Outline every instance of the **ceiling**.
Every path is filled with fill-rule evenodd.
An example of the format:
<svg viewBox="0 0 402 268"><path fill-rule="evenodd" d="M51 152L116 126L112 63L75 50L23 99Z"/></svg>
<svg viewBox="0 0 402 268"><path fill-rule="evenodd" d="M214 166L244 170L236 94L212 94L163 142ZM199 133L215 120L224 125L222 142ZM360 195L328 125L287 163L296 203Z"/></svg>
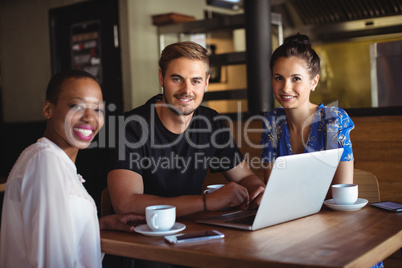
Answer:
<svg viewBox="0 0 402 268"><path fill-rule="evenodd" d="M291 20L293 19L292 23L302 23L305 25L319 25L332 23L345 22L355 20L367 19L390 16L402 15L402 0L296 0L278 1L272 0L272 10L278 9L287 14Z"/></svg>
<svg viewBox="0 0 402 268"><path fill-rule="evenodd" d="M282 14L282 20L284 31L289 31L293 32L298 31L311 35L312 39L322 40L341 39L363 36L402 33L402 0L271 0L271 11Z"/></svg>

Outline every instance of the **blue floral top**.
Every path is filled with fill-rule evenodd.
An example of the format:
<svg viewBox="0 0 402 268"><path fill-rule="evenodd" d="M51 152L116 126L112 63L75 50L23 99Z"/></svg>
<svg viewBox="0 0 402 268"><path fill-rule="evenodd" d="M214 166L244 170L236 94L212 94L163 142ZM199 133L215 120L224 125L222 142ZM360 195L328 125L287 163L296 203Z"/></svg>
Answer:
<svg viewBox="0 0 402 268"><path fill-rule="evenodd" d="M354 159L350 137L350 131L354 128L354 124L349 116L343 109L336 107L327 107L322 104L320 104L315 114L305 146L304 153L344 147L344 151L340 161L353 161ZM268 163L272 162L279 156L289 155L293 154L291 146L289 132L286 115L283 108L277 108L272 111L265 114L262 125L263 131L261 140L262 150L262 161Z"/></svg>

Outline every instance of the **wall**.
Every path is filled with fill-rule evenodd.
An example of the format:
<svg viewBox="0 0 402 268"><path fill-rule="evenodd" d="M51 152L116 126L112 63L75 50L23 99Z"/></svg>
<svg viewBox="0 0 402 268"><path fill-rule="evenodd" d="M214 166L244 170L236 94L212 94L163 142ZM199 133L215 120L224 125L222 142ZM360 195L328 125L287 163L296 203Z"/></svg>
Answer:
<svg viewBox="0 0 402 268"><path fill-rule="evenodd" d="M78 0L31 0L2 0L0 3L0 67L2 79L2 102L4 122L22 122L42 120L41 109L44 99L44 92L51 75L50 46L48 18L48 10L52 8L74 3L81 2Z"/></svg>
<svg viewBox="0 0 402 268"><path fill-rule="evenodd" d="M402 170L402 116L371 116L369 117L351 117L357 127L351 133L353 147L355 158L355 167L361 169L369 171L376 175L379 182L380 193L382 201L392 201L402 203L402 182L401 178Z"/></svg>
<svg viewBox="0 0 402 268"><path fill-rule="evenodd" d="M357 108L372 107L372 94L371 83L372 77L371 70L370 45L377 43L391 42L398 40L402 40L402 33L397 36L382 36L366 37L363 39L351 39L346 42L318 43L313 45L321 60L320 80L316 90L312 93L310 98L313 103L321 103L328 104L336 100L339 102L340 106L346 109L351 108ZM393 76L386 77L392 85Z"/></svg>

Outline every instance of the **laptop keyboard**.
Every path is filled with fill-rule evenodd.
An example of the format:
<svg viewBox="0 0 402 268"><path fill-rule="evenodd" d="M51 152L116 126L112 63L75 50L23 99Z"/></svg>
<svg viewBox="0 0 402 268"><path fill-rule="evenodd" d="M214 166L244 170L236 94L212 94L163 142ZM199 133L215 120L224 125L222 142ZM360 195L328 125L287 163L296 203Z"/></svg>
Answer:
<svg viewBox="0 0 402 268"><path fill-rule="evenodd" d="M252 225L254 221L255 217L255 215L251 215L249 216L240 218L228 221L230 223L243 224L248 225Z"/></svg>

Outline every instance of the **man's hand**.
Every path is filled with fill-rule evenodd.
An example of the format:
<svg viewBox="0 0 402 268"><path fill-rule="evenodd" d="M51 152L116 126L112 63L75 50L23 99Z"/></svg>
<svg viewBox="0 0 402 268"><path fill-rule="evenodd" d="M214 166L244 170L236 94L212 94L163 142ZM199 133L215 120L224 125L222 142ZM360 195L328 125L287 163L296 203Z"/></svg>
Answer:
<svg viewBox="0 0 402 268"><path fill-rule="evenodd" d="M133 232L136 225L145 220L145 218L143 215L139 215L130 213L128 214L116 214L104 216L99 219L99 223L101 231L102 230L116 230L128 232Z"/></svg>
<svg viewBox="0 0 402 268"><path fill-rule="evenodd" d="M266 189L262 186L259 186L259 187L252 191L252 192L250 195L250 200L251 200L249 208L252 209L257 209L259 206L261 202L263 194L265 190Z"/></svg>
<svg viewBox="0 0 402 268"><path fill-rule="evenodd" d="M265 189L265 185L261 179L255 175L255 174L250 168L244 159L243 162L230 170L223 173L226 178L230 181L235 182L247 189L249 198L246 203L241 206L242 209L254 209L258 207L260 203L262 198L262 194Z"/></svg>
<svg viewBox="0 0 402 268"><path fill-rule="evenodd" d="M206 195L206 199L207 209L210 211L214 211L230 207L235 207L240 206L240 208L244 210L248 208L250 199L248 192L246 188L234 182L230 182L217 190L211 193Z"/></svg>

